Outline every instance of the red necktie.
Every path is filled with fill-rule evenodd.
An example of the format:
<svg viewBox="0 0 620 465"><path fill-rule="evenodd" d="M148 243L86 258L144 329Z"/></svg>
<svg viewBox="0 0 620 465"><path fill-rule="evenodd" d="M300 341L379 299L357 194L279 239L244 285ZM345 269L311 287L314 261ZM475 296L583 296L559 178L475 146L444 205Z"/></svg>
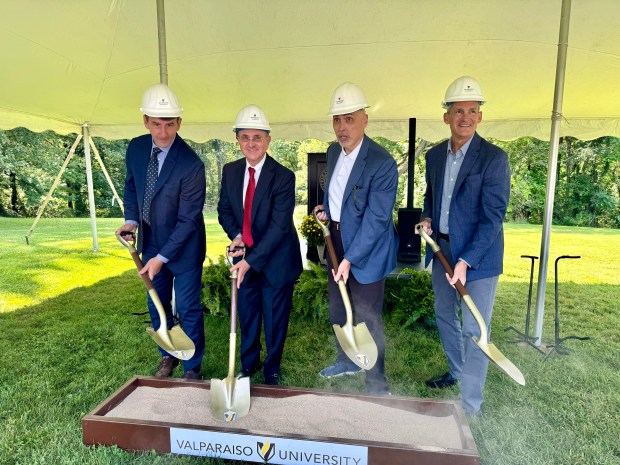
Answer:
<svg viewBox="0 0 620 465"><path fill-rule="evenodd" d="M255 181L254 177L255 169L251 167L248 168L249 174L249 180L246 192L244 204L244 212L242 230L242 240L246 247L250 247L254 244L251 232L252 206L253 199L255 191Z"/></svg>

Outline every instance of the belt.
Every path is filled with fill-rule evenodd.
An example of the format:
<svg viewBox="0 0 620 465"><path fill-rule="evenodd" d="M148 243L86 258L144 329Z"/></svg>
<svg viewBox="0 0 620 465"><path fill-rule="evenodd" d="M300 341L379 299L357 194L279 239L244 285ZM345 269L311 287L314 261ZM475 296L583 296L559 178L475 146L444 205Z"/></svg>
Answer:
<svg viewBox="0 0 620 465"><path fill-rule="evenodd" d="M331 221L331 225L338 231L340 230L340 222L335 221Z"/></svg>
<svg viewBox="0 0 620 465"><path fill-rule="evenodd" d="M450 235L439 232L437 236L447 242L449 242L449 236Z"/></svg>

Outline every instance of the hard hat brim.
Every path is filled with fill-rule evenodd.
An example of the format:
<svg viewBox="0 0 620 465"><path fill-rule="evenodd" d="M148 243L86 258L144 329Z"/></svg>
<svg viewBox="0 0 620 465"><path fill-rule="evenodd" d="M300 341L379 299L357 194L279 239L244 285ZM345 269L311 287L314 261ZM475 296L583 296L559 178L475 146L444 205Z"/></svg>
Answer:
<svg viewBox="0 0 620 465"><path fill-rule="evenodd" d="M140 108L140 111L145 115L151 117L158 118L156 117L165 118L173 118L182 116L183 109L169 111L153 110L146 108L147 109Z"/></svg>
<svg viewBox="0 0 620 465"><path fill-rule="evenodd" d="M441 105L443 109L447 109L453 104L459 102L465 102L469 101L478 102L480 106L484 105L487 101L483 99L469 98L464 98L462 99L454 99L447 102L448 101L442 101Z"/></svg>
<svg viewBox="0 0 620 465"><path fill-rule="evenodd" d="M327 115L330 116L342 115L347 114L353 113L357 111L362 110L369 108L370 108L370 105L365 105L367 104L360 106L359 104L357 105L353 105L348 107L340 108L336 110L333 109L329 111Z"/></svg>

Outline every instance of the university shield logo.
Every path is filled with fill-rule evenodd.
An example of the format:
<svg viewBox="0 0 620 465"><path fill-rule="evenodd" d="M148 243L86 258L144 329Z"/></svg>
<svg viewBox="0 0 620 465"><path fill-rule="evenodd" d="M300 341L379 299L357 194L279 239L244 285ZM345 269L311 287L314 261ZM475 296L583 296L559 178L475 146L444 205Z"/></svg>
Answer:
<svg viewBox="0 0 620 465"><path fill-rule="evenodd" d="M367 355L362 353L358 353L355 357L362 366L368 366L370 362L370 360Z"/></svg>
<svg viewBox="0 0 620 465"><path fill-rule="evenodd" d="M262 459L267 463L270 459L274 457L275 453L275 444L270 444L269 442L263 443L257 441L257 452Z"/></svg>

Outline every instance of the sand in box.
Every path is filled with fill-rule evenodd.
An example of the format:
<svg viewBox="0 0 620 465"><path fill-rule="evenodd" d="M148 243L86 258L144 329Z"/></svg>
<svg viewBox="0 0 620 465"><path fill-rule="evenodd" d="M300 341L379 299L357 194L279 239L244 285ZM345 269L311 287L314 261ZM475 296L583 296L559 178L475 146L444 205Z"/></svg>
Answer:
<svg viewBox="0 0 620 465"><path fill-rule="evenodd" d="M232 422L217 421L210 411L210 392L206 389L191 387L159 388L139 386L118 405L107 413L107 417L155 421L211 427L228 428L232 434L237 430L250 431L256 435L273 435L286 437L292 434L318 438L337 438L409 445L429 450L462 449L460 429L454 416L432 416L377 404L358 398L353 398L307 394L278 398L252 396L249 414Z"/></svg>

